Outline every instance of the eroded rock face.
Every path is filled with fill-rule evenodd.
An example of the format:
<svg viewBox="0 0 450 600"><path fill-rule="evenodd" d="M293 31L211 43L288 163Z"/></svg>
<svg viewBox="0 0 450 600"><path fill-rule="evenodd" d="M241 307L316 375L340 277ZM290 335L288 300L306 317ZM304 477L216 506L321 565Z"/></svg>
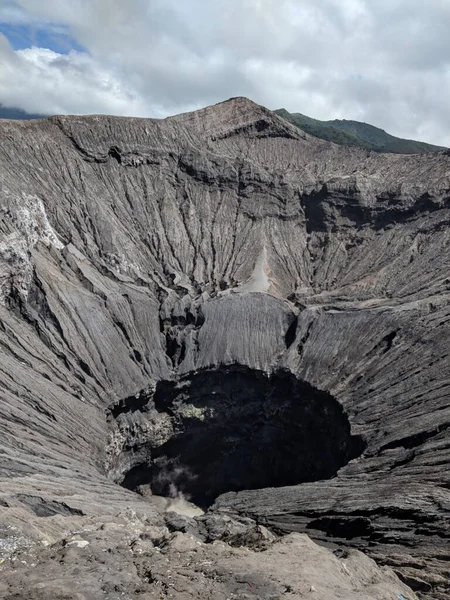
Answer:
<svg viewBox="0 0 450 600"><path fill-rule="evenodd" d="M393 569L421 595L441 600L449 597L450 420L449 291L450 156L445 153L411 156L373 154L313 139L247 99L234 99L216 106L161 121L102 117L56 117L38 122L0 122L0 530L7 556L34 542L51 544L98 519L112 519L126 508L145 512L140 522L165 525L157 506L122 486L156 485L160 472L173 473L181 460L195 473L194 483L180 482L206 505L215 500L208 514L242 513L275 532L305 532L327 544L358 547ZM198 461L199 438L211 447L211 461ZM258 448L273 445L274 469ZM242 462L239 466L228 440L234 435ZM230 391L233 400L216 401L213 392ZM203 529L194 518L193 533ZM209 485L199 487L202 474Z"/></svg>

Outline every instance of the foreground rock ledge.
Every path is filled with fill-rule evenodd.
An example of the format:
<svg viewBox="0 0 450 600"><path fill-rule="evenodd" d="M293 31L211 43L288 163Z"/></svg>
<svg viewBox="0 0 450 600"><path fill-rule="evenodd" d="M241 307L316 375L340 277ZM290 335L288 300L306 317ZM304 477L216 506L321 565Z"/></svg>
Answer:
<svg viewBox="0 0 450 600"><path fill-rule="evenodd" d="M194 579L204 597L308 597L308 585L327 597L413 598L449 599L450 422L449 301L450 281L450 156L446 153L411 156L373 154L313 139L249 100L239 98L199 111L162 120L97 117L56 117L38 122L0 122L0 544L3 596L10 598L87 598L129 596L156 598L162 593L188 599ZM253 469L248 488L244 477L218 485L203 502L212 505L202 518L176 517L162 512L156 499L145 498L122 486L133 467L141 467L140 476L129 488L144 486L142 465L152 465L152 422L137 416L162 388L162 405L183 380L201 384L200 376L238 368L273 381L283 373L315 391L310 400L315 432L321 422L315 398L330 398L331 414L345 425L322 430L322 446L337 463L313 470L317 453L300 427L300 454L310 453L296 481L263 481L251 444L247 447ZM190 422L212 406L177 400L181 412L174 416L176 424ZM308 554L322 564L329 562L330 581L309 579ZM266 434L267 452L279 458L279 437ZM350 556L341 559L298 534L306 533L317 541ZM405 584L367 558L346 547L362 550L380 564L392 567ZM345 429L343 450L324 442ZM213 572L195 567L194 555L214 565ZM263 582L260 578L266 560L275 566ZM170 591L166 561L178 586ZM225 534L224 518L232 521L235 534ZM280 582L282 564L293 577ZM130 422L122 409L128 405L136 418ZM349 440L358 441L357 451L350 451ZM134 452L128 436L138 435ZM373 571L372 588L364 577Z"/></svg>

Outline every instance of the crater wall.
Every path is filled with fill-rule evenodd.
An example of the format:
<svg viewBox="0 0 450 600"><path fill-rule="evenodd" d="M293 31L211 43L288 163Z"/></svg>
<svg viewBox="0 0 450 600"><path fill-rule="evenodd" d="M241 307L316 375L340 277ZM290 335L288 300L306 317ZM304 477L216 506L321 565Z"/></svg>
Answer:
<svg viewBox="0 0 450 600"><path fill-rule="evenodd" d="M156 391L187 380L204 385L235 365L273 381L282 371L316 392L314 398L331 398L336 428L321 433L339 446L339 415L345 415L346 439L361 439L365 449L356 455L319 443L337 458L332 469L277 482L288 487L258 487L272 482L255 478L250 490L217 485L213 510L245 513L279 532L306 532L324 543L356 546L394 569L418 592L440 600L448 596L448 552L450 489L450 364L449 360L450 324L450 156L446 152L424 155L385 155L337 146L308 136L260 106L240 97L203 110L162 120L103 117L57 117L29 122L0 122L0 508L3 526L26 527L30 537L48 534L49 521L38 515L55 509L61 518L53 533L67 531L70 509L93 517L143 503L134 493L113 483L140 454L132 458L122 453L124 439L111 439L111 413L132 398L149 400ZM323 407L313 417L312 428L323 422ZM180 450L170 448L165 455L169 462Z"/></svg>

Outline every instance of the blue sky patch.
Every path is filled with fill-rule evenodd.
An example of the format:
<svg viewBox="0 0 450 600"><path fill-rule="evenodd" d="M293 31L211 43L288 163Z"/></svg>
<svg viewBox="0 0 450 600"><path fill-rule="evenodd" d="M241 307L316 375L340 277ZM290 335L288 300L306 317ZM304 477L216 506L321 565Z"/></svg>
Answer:
<svg viewBox="0 0 450 600"><path fill-rule="evenodd" d="M28 48L35 46L52 50L60 54L67 54L72 50L80 52L87 52L70 34L67 28L63 26L54 24L49 24L39 27L35 25L30 25L14 23L13 24L0 21L0 32L7 38L14 50L18 50Z"/></svg>

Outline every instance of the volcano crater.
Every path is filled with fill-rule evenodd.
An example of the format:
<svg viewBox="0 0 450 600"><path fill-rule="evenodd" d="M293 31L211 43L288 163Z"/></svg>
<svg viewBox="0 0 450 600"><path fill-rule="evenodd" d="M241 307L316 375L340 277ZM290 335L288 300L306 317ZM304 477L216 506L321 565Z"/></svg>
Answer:
<svg viewBox="0 0 450 600"><path fill-rule="evenodd" d="M287 486L332 478L342 466L363 453L365 445L361 436L352 435L349 420L338 401L330 394L316 388L285 370L280 370L268 375L261 371L238 365L219 367L185 375L176 381L159 381L152 393L145 391L112 407L110 415L113 430L125 439L112 471L114 479L127 489L136 490L148 484L155 495L170 496L181 493L203 509L212 504L224 492Z"/></svg>

